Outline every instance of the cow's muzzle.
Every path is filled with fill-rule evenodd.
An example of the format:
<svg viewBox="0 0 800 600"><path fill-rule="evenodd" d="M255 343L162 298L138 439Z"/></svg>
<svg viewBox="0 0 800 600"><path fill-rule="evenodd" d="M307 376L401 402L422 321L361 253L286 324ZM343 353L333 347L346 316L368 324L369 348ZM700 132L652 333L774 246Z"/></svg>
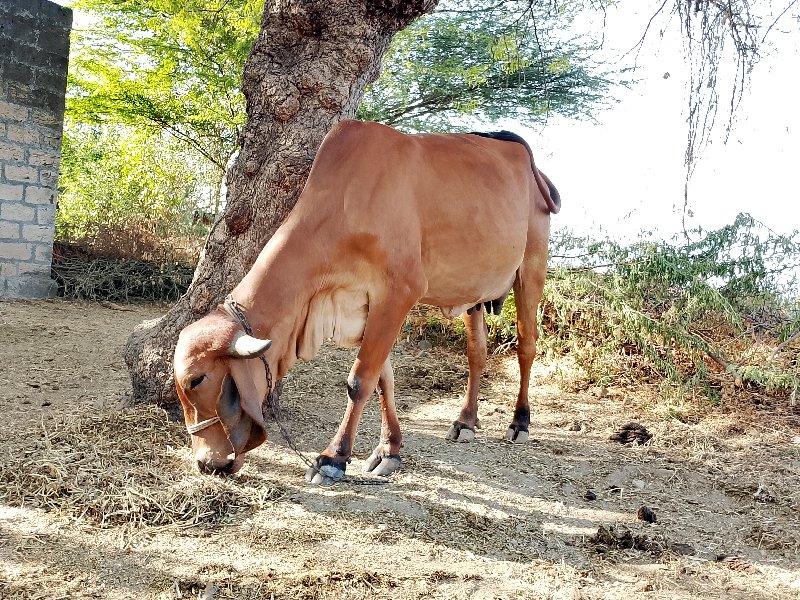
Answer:
<svg viewBox="0 0 800 600"><path fill-rule="evenodd" d="M232 454L224 458L215 460L207 456L201 456L196 458L196 463L199 471L204 474L221 476L232 475L240 470L244 463L244 455L236 456Z"/></svg>
<svg viewBox="0 0 800 600"><path fill-rule="evenodd" d="M211 475L229 475L233 473L235 461L232 460L221 466L214 466L202 461L197 461L198 468L201 473Z"/></svg>

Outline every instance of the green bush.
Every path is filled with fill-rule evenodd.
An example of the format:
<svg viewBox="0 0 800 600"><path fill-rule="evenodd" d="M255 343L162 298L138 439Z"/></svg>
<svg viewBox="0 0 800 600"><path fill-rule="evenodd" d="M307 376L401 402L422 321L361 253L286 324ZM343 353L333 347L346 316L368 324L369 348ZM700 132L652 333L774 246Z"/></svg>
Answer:
<svg viewBox="0 0 800 600"><path fill-rule="evenodd" d="M171 138L112 124L93 125L77 124L68 120L65 127L52 273L63 297L100 300L127 300L174 301L185 291L191 281L195 265L210 223L207 210L218 187L214 172L197 162Z"/></svg>
<svg viewBox="0 0 800 600"><path fill-rule="evenodd" d="M207 220L197 218L198 214L205 216L203 208L211 203L210 195L215 188L211 179L214 174L205 172L201 165L193 164L190 157L169 138L114 125L92 126L66 122L62 154L59 202L56 217L56 240L93 247L103 253L103 242L112 231L114 240L105 244L106 249L126 258L144 258L144 237L157 247L162 239L164 248L170 248L176 238L198 239L204 236L208 227ZM138 249L125 247L128 242L138 244ZM159 249L150 249L151 254L159 254Z"/></svg>
<svg viewBox="0 0 800 600"><path fill-rule="evenodd" d="M724 385L751 386L779 396L796 398L800 377L800 343L795 336L800 329L800 303L796 278L800 264L800 233L782 237L768 230L748 215L739 215L733 224L715 231L692 230L680 241L643 240L626 246L609 239L599 241L562 232L554 235L551 244L551 265L540 310L540 352L551 357L571 355L586 374L586 385L612 385L630 377L661 382L679 394L699 392L715 400ZM500 317L490 317L490 340L498 350L512 346L515 339L514 306L510 296Z"/></svg>

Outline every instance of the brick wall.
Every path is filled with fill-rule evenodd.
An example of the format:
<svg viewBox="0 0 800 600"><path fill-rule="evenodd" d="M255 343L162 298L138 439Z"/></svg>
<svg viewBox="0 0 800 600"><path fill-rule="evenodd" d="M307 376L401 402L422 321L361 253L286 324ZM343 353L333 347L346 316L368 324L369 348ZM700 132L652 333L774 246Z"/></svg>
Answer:
<svg viewBox="0 0 800 600"><path fill-rule="evenodd" d="M0 297L13 298L45 297L52 293L54 285L50 277L58 176L72 11L47 0L0 0Z"/></svg>

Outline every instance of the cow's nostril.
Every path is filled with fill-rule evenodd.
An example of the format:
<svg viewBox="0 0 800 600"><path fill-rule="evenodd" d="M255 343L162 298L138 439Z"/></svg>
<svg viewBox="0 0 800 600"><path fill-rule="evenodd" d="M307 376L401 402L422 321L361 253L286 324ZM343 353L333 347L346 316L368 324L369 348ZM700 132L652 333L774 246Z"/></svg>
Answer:
<svg viewBox="0 0 800 600"><path fill-rule="evenodd" d="M201 473L215 475L227 475L231 473L235 462L232 460L223 465L215 466L203 461L199 460L196 462Z"/></svg>

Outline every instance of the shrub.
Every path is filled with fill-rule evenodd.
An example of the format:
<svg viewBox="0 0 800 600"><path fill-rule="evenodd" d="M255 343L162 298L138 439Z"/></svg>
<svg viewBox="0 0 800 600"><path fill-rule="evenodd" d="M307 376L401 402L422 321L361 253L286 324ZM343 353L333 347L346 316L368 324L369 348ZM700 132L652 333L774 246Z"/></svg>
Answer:
<svg viewBox="0 0 800 600"><path fill-rule="evenodd" d="M800 234L781 236L768 230L747 215L739 215L733 224L716 231L693 230L682 243L645 240L624 247L610 240L594 242L565 235L553 239L552 250L554 267L548 278L540 314L543 333L540 343L543 350L552 354L571 353L587 373L587 383L604 385L614 381L635 363L640 375L665 381L683 392L698 391L714 399L725 381L757 387L778 395L796 397L800 374L796 350L784 343L800 329L800 308L797 297L797 270L800 265ZM611 359L619 356L635 357L630 360Z"/></svg>
<svg viewBox="0 0 800 600"><path fill-rule="evenodd" d="M122 301L131 300L174 301L188 288L206 234L212 222L206 209L217 189L212 174L196 163L171 139L117 125L88 126L67 121L64 138L52 273L59 286L59 295L71 298Z"/></svg>
<svg viewBox="0 0 800 600"><path fill-rule="evenodd" d="M90 126L67 122L62 153L59 202L56 217L56 240L89 248L98 255L143 260L175 260L186 263L195 263L201 245L200 241L208 229L206 220L197 218L211 202L210 195L216 192L211 173L206 173L185 154L180 147L169 139L119 126Z"/></svg>

